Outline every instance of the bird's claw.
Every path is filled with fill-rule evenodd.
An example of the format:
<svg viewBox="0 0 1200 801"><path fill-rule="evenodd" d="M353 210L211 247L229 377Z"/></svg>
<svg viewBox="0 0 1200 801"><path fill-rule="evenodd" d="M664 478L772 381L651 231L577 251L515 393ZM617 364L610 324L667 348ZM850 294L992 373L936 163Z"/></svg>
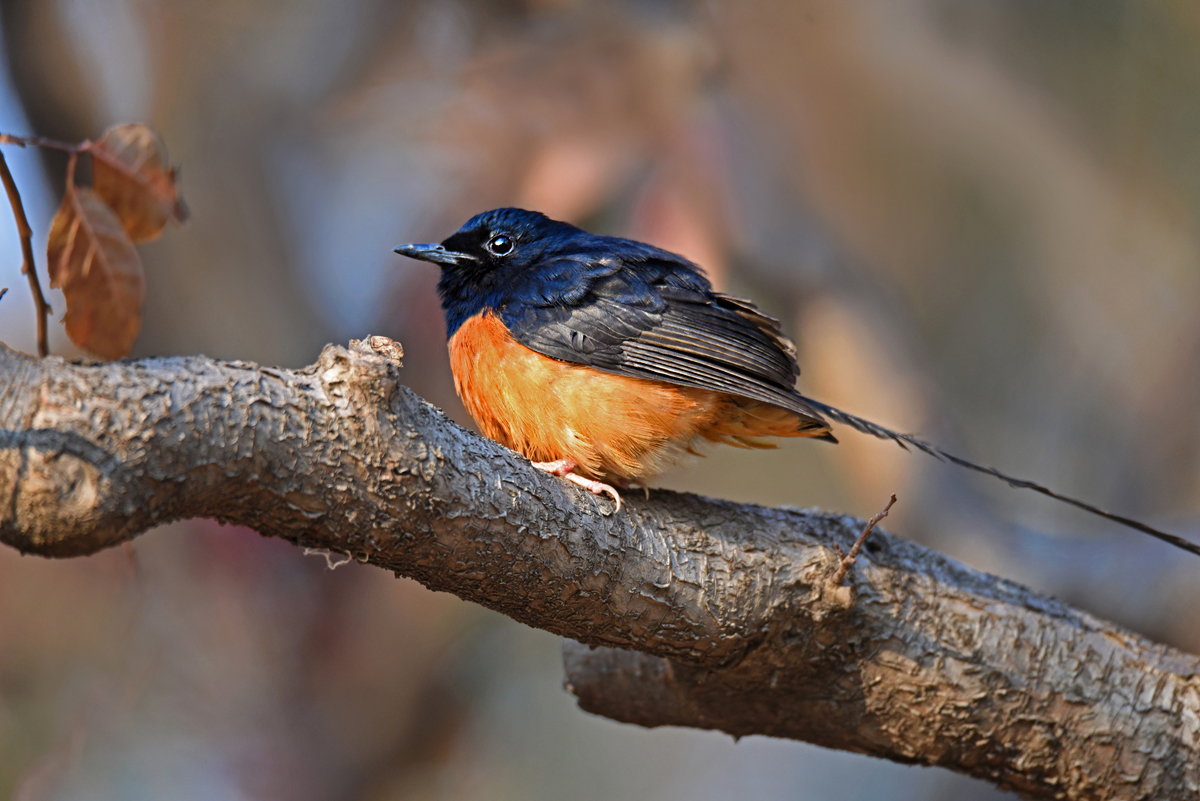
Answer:
<svg viewBox="0 0 1200 801"><path fill-rule="evenodd" d="M551 462L532 462L533 466L548 473L561 477L597 495L606 494L614 501L616 506L614 513L620 511L621 505L621 499L616 489L611 485L585 477L573 472L577 464L574 460L562 459Z"/></svg>
<svg viewBox="0 0 1200 801"><path fill-rule="evenodd" d="M591 479L589 479L572 472L564 474L563 478L597 495L604 494L608 495L615 503L616 507L614 513L620 511L621 505L621 499L617 491L613 486Z"/></svg>

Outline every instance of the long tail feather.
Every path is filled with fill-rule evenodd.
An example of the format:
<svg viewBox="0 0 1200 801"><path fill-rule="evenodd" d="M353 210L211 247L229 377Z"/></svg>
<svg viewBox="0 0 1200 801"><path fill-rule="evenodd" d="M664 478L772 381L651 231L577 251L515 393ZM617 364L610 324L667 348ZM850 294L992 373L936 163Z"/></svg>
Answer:
<svg viewBox="0 0 1200 801"><path fill-rule="evenodd" d="M995 477L1015 488L1031 490L1149 535L1194 554L1200 555L1200 544L1191 542L1183 538L1157 529L1136 520L1112 513L1080 500L1063 495L1037 483L1007 475L992 467L973 462L954 455L911 435L897 432L805 396L806 402L830 419L877 438L894 441L907 450L909 445L940 460L947 461L971 470Z"/></svg>

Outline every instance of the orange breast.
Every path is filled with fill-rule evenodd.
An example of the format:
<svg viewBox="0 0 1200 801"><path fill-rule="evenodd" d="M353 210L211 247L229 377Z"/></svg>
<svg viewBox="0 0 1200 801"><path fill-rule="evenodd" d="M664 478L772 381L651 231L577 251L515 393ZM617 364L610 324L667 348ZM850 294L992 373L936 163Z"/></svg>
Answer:
<svg viewBox="0 0 1200 801"><path fill-rule="evenodd" d="M484 434L537 462L571 458L579 464L576 472L592 478L622 482L646 478L662 472L692 449L699 439L751 447L774 447L753 438L764 436L809 436L817 432L799 430L796 416L785 410L724 394L649 380L608 374L589 367L559 361L540 354L515 341L500 319L490 312L464 322L448 342L457 393Z"/></svg>

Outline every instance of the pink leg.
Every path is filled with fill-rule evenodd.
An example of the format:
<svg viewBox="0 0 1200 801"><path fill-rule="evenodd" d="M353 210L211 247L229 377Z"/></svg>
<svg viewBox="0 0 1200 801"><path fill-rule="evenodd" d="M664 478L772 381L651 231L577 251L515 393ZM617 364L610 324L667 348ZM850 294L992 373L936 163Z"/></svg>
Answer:
<svg viewBox="0 0 1200 801"><path fill-rule="evenodd" d="M573 459L562 459L551 462L532 462L533 466L553 475L559 476L595 494L607 494L615 503L617 512L621 507L621 499L616 489L610 485L584 477L572 472L578 465Z"/></svg>
<svg viewBox="0 0 1200 801"><path fill-rule="evenodd" d="M576 461L569 459L560 459L560 460L549 462L532 462L533 466L550 474L558 476L564 476L569 473L578 465Z"/></svg>

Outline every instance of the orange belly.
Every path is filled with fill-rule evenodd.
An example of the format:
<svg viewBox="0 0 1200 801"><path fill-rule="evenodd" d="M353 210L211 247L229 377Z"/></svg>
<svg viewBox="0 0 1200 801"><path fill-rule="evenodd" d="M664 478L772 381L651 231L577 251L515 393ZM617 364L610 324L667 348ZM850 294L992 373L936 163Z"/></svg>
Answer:
<svg viewBox="0 0 1200 801"><path fill-rule="evenodd" d="M546 357L515 341L500 319L490 312L467 320L448 341L457 393L484 434L535 461L575 460L578 473L593 479L621 482L644 479L662 472L690 451L698 441L724 442L745 447L775 447L755 439L762 436L811 436L824 431L802 430L795 415L783 409L729 395L662 382L616 375Z"/></svg>

